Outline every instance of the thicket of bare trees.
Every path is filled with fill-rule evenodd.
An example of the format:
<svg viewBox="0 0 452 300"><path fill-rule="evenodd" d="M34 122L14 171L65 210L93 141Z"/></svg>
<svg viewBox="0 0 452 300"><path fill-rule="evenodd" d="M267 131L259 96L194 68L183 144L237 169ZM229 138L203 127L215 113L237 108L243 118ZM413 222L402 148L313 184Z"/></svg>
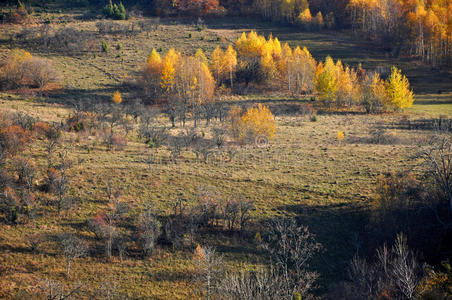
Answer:
<svg viewBox="0 0 452 300"><path fill-rule="evenodd" d="M49 60L38 57L33 57L29 52L18 49L14 49L9 54L0 64L0 86L4 89L14 89L28 86L38 88L41 90L46 87L50 83L54 83L59 81L59 73L54 68Z"/></svg>

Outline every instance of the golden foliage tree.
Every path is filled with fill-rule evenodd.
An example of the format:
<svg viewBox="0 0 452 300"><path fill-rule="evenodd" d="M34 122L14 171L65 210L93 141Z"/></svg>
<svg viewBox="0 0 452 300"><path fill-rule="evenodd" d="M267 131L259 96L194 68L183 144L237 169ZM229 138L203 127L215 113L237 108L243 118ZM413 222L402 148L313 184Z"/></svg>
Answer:
<svg viewBox="0 0 452 300"><path fill-rule="evenodd" d="M229 77L231 88L233 87L233 79L237 64L237 54L236 50L231 46L230 44L225 52L224 59L224 66L229 75Z"/></svg>
<svg viewBox="0 0 452 300"><path fill-rule="evenodd" d="M155 49L153 49L147 60L144 72L144 77L146 86L145 88L147 92L153 96L157 96L159 91L161 87L160 81L160 77L162 73L163 65L161 57Z"/></svg>
<svg viewBox="0 0 452 300"><path fill-rule="evenodd" d="M318 74L316 82L316 88L318 93L321 100L330 102L335 102L337 97L338 83L337 84L336 66L332 58L328 56L325 61L324 65Z"/></svg>
<svg viewBox="0 0 452 300"><path fill-rule="evenodd" d="M214 75L216 80L220 83L221 83L224 78L225 71L224 58L225 54L222 49L218 46L217 46L212 53L211 60L211 64L210 64L212 72Z"/></svg>
<svg viewBox="0 0 452 300"><path fill-rule="evenodd" d="M121 94L118 90L113 94L112 98L112 102L116 104L120 104L122 102L122 98Z"/></svg>
<svg viewBox="0 0 452 300"><path fill-rule="evenodd" d="M374 73L369 76L367 76L362 84L362 104L367 113L372 113L379 112L383 111L387 109L389 103L388 96L386 92L386 88L384 80L381 79L378 73Z"/></svg>
<svg viewBox="0 0 452 300"><path fill-rule="evenodd" d="M166 55L163 61L162 69L160 78L161 80L160 84L163 90L168 91L172 88L174 84L175 74L175 68L180 56L173 48L171 48Z"/></svg>
<svg viewBox="0 0 452 300"><path fill-rule="evenodd" d="M312 21L312 16L309 8L307 8L304 11L300 12L299 16L298 14L298 23L299 23L306 28L309 29Z"/></svg>
<svg viewBox="0 0 452 300"><path fill-rule="evenodd" d="M242 141L249 136L254 137L260 136L264 136L270 139L274 138L276 130L275 120L273 115L268 107L260 104L256 107L252 107L248 108L244 115L239 120L241 132L239 137Z"/></svg>
<svg viewBox="0 0 452 300"><path fill-rule="evenodd" d="M392 106L396 109L402 109L411 107L414 101L413 91L410 88L409 82L405 75L401 74L401 70L393 66L391 74L386 81L386 89L388 96L389 101Z"/></svg>

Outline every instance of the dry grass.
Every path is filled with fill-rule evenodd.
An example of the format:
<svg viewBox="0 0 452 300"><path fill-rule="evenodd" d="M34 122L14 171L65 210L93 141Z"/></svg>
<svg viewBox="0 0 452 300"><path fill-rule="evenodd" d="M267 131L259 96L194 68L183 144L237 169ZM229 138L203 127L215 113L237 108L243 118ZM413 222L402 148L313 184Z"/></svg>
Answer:
<svg viewBox="0 0 452 300"><path fill-rule="evenodd" d="M412 168L416 163L408 159L417 146L416 142L431 133L395 129L398 135L409 142L395 145L357 144L348 143L349 137L366 138L376 127L396 125L404 115L320 115L316 123L302 116L281 114L277 116L277 135L268 148L243 147L231 163L215 159L206 164L196 161L193 153L185 151L178 164L166 163L169 153L163 148L158 155L162 163L149 165L147 161L150 150L130 135L128 145L124 150L110 151L92 139L79 141L73 134L65 134L65 145L71 144L71 159L76 163L70 174L71 187L70 194L80 200L77 208L57 218L53 206L45 207L43 216L28 224L16 226L0 225L0 298L10 298L23 288L32 290L38 281L46 277L64 280L64 263L53 241L42 245L38 253L32 253L26 245L25 235L35 233L53 236L66 231L76 232L88 239L93 238L84 226L85 220L107 206L103 189L108 179L121 189L124 201L128 201L132 208L132 216L136 216L145 203L151 203L164 215L170 213L170 200L182 192L190 204L194 203L200 186L211 186L223 195L239 194L256 201L256 210L253 214L255 225L276 216L300 216L316 235L326 250L313 266L321 272L323 287L344 277L344 267L353 254L353 236L365 223L365 215L372 201L377 176L382 172ZM148 38L144 32L133 37L115 36L98 37L99 52L81 57L73 57L52 53L33 53L50 58L63 76L65 89L52 95L28 99L8 94L0 94L0 110L23 111L47 121L60 121L71 112L65 104L73 98L88 98L100 101L112 94L124 77L131 76L139 70L152 48L162 48L163 52L174 46L187 52L194 52L197 47L209 52L220 43L224 46L237 38L242 30L253 28L265 33L270 32L293 45L306 45L316 57L321 58L328 54L352 64L363 62L364 66L391 65L394 61L385 58L381 53L357 45L341 34L321 33L298 33L291 29L272 27L268 24L257 22L251 25L234 21L208 24L208 28L197 32L195 26L166 22ZM93 292L105 278L113 278L120 283L120 289L131 298L181 299L196 298L190 276L192 270L190 252L162 248L152 258L144 260L131 256L122 263L116 260L109 261L97 256L79 259L74 266L73 276L66 280L72 283L81 281ZM200 242L215 245L226 257L226 261L234 266L244 263L247 268L263 261L263 257L251 240L241 240L227 235L206 233ZM409 119L451 113L451 93L419 95L417 103L409 112ZM406 62L396 62L404 64L416 90L435 93L437 89L451 89L450 78L441 82L432 71L421 76L425 66L411 66ZM42 142L38 142L23 154L36 159L42 174L45 165ZM235 97L234 101L268 101L266 96ZM77 22L76 27L94 32L94 22ZM100 53L102 39L110 45L110 53ZM0 53L4 54L12 45L2 40ZM4 31L19 29L5 26L0 29L0 37L8 35ZM287 105L281 97L275 96L271 101ZM337 141L337 131L346 133L343 141ZM118 43L122 44L123 50L114 49Z"/></svg>

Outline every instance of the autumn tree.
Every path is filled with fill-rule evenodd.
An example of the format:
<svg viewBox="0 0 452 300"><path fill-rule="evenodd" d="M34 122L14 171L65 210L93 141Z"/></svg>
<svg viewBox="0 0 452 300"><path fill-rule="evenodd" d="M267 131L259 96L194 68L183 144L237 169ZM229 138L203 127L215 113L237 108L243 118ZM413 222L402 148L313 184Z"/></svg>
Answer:
<svg viewBox="0 0 452 300"><path fill-rule="evenodd" d="M163 65L161 57L155 49L153 49L150 54L147 61L144 72L145 90L147 94L154 97L158 96L161 88L160 83L160 76L162 72Z"/></svg>
<svg viewBox="0 0 452 300"><path fill-rule="evenodd" d="M58 82L60 77L59 74L52 65L50 61L46 59L38 57L34 57L27 51L19 49L14 49L0 64L0 84L5 88L16 88L24 86L35 87L39 88L41 90L46 87L50 83Z"/></svg>
<svg viewBox="0 0 452 300"><path fill-rule="evenodd" d="M32 55L27 51L19 49L15 49L11 51L11 52L2 63L1 66L0 72L4 86L7 88L16 88L21 86L25 84L25 79L28 74L27 69L27 65L32 58Z"/></svg>
<svg viewBox="0 0 452 300"><path fill-rule="evenodd" d="M410 88L408 80L405 75L402 74L400 69L393 66L391 71L391 75L389 77L386 81L386 90L388 95L389 103L396 109L402 109L411 107L414 101L413 91Z"/></svg>
<svg viewBox="0 0 452 300"><path fill-rule="evenodd" d="M176 64L177 64L180 57L180 54L176 52L172 47L168 52L163 60L162 67L162 69L160 77L160 84L162 89L166 92L168 92L173 88L175 75L175 70Z"/></svg>
<svg viewBox="0 0 452 300"><path fill-rule="evenodd" d="M237 63L237 53L234 48L230 45L229 45L225 53L224 58L224 65L229 75L230 85L232 89L233 86L233 80L236 69Z"/></svg>
<svg viewBox="0 0 452 300"><path fill-rule="evenodd" d="M271 112L268 107L258 103L258 106L248 108L246 112L239 118L238 124L234 125L238 127L239 133L239 140L243 141L245 139L249 137L255 138L259 136L263 136L271 140L275 135L276 129L274 116Z"/></svg>
<svg viewBox="0 0 452 300"><path fill-rule="evenodd" d="M113 94L112 99L111 99L114 104L120 104L122 102L122 98L121 94L118 90Z"/></svg>
<svg viewBox="0 0 452 300"><path fill-rule="evenodd" d="M306 48L300 49L298 46L293 52L291 59L287 62L287 75L286 79L288 82L288 88L290 93L294 95L299 95L305 93L309 93L313 91L315 86L315 79L316 63L314 59Z"/></svg>
<svg viewBox="0 0 452 300"><path fill-rule="evenodd" d="M194 56L195 56L195 58L199 60L201 62L207 65L209 64L209 61L202 49L198 48Z"/></svg>
<svg viewBox="0 0 452 300"><path fill-rule="evenodd" d="M315 29L319 30L323 28L324 26L324 21L323 16L321 12L322 11L319 11L312 20L312 23Z"/></svg>
<svg viewBox="0 0 452 300"><path fill-rule="evenodd" d="M312 18L311 12L309 8L306 8L304 11L300 12L300 13L297 18L298 23L302 25L304 29L309 29L311 28Z"/></svg>
<svg viewBox="0 0 452 300"><path fill-rule="evenodd" d="M366 77L362 85L362 95L361 102L363 106L367 113L372 113L384 111L388 108L389 102L388 96L386 92L386 88L384 80L381 79L379 73L375 73Z"/></svg>
<svg viewBox="0 0 452 300"><path fill-rule="evenodd" d="M228 70L225 70L225 65L224 61L225 57L225 54L222 49L218 46L217 46L212 53L211 58L210 67L215 78L219 84L223 81L225 73Z"/></svg>
<svg viewBox="0 0 452 300"><path fill-rule="evenodd" d="M336 63L336 68L337 88L337 99L336 104L338 107L343 106L347 107L351 107L356 104L359 104L360 94L360 84L355 70L351 69L347 66L343 66L341 61L339 59Z"/></svg>
<svg viewBox="0 0 452 300"><path fill-rule="evenodd" d="M329 103L335 102L337 98L338 83L337 80L336 66L332 58L329 55L325 60L324 66L321 66L316 79L316 89L319 95L320 100L326 101Z"/></svg>

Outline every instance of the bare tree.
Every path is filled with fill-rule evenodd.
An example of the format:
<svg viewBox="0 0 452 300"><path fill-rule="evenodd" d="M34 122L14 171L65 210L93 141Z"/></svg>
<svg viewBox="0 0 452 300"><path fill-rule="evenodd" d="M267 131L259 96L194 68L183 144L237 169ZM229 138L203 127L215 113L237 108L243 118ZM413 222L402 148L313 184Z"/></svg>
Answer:
<svg viewBox="0 0 452 300"><path fill-rule="evenodd" d="M224 216L227 226L230 231L234 230L234 225L239 214L239 210L240 210L238 201L233 200L235 199L231 199L226 202L224 209Z"/></svg>
<svg viewBox="0 0 452 300"><path fill-rule="evenodd" d="M117 226L120 221L123 217L129 210L127 203L121 202L117 199L113 198L110 202L109 209L103 216L103 222L99 228L101 237L105 240L106 254L109 259L112 255L113 244L115 240L118 235L118 230ZM124 248L120 250L125 250Z"/></svg>
<svg viewBox="0 0 452 300"><path fill-rule="evenodd" d="M269 270L259 270L252 272L241 271L237 273L228 273L221 281L218 289L220 294L226 299L243 300L254 299L277 300L284 299L290 300L292 299L297 299L291 295L287 295L283 285L283 281L279 274L270 268Z"/></svg>
<svg viewBox="0 0 452 300"><path fill-rule="evenodd" d="M63 254L66 259L66 270L67 276L69 276L71 264L74 260L78 258L86 255L88 247L85 241L79 239L71 234L65 234L61 240L61 249Z"/></svg>
<svg viewBox="0 0 452 300"><path fill-rule="evenodd" d="M19 182L23 184L27 190L31 192L33 188L33 183L36 176L36 172L37 172L35 164L30 160L21 158L14 160L14 166L19 178Z"/></svg>
<svg viewBox="0 0 452 300"><path fill-rule="evenodd" d="M269 233L266 241L263 246L269 253L276 271L281 277L287 295L293 296L297 291L304 297L308 294L319 275L315 272L308 271L309 263L310 259L321 250L321 244L316 241L314 236L305 225L298 226L295 219L278 219L273 221L269 225Z"/></svg>
<svg viewBox="0 0 452 300"><path fill-rule="evenodd" d="M239 211L239 218L240 230L244 231L246 226L251 218L251 211L255 209L254 202L250 200L248 201L240 197L238 201Z"/></svg>
<svg viewBox="0 0 452 300"><path fill-rule="evenodd" d="M83 285L79 283L70 288L65 287L62 282L48 279L45 279L40 286L41 292L45 298L45 299L50 300L57 300L76 299L76 296L80 294L83 287Z"/></svg>
<svg viewBox="0 0 452 300"><path fill-rule="evenodd" d="M66 195L69 189L68 181L66 177L63 175L59 175L61 176L57 176L53 181L53 184L56 196L57 196L57 204L58 214L60 214L62 208L66 206L65 204L68 204Z"/></svg>
<svg viewBox="0 0 452 300"><path fill-rule="evenodd" d="M448 137L436 137L430 144L427 150L422 153L422 155L429 168L429 172L448 204L449 208L449 213L452 213L452 139L449 135Z"/></svg>
<svg viewBox="0 0 452 300"><path fill-rule="evenodd" d="M47 139L46 149L47 155L48 168L53 167L53 159L57 146L60 144L62 135L61 129L55 124L52 124L46 132L45 135Z"/></svg>
<svg viewBox="0 0 452 300"><path fill-rule="evenodd" d="M127 243L129 242L129 238L124 234L120 234L115 240L115 244L118 251L119 257L121 262L123 262L124 257L128 254L127 251Z"/></svg>
<svg viewBox="0 0 452 300"><path fill-rule="evenodd" d="M139 230L139 239L143 250L146 255L150 255L155 247L156 241L160 235L161 231L161 224L154 213L150 209L146 209L140 216L140 222L138 226Z"/></svg>
<svg viewBox="0 0 452 300"><path fill-rule="evenodd" d="M350 299L374 299L385 293L390 295L396 299L414 299L417 295L417 289L422 277L422 269L414 254L409 248L405 236L399 233L392 248L388 249L386 245L377 250L375 261L370 263L356 255L351 262L348 270L351 287L353 294Z"/></svg>
<svg viewBox="0 0 452 300"><path fill-rule="evenodd" d="M203 289L205 293L206 299L211 299L211 297L216 288L219 281L222 277L223 269L223 257L217 254L216 250L211 247L201 247L198 245L193 258L193 262L196 268L196 278L202 285Z"/></svg>
<svg viewBox="0 0 452 300"><path fill-rule="evenodd" d="M30 79L34 86L38 87L41 90L49 84L49 83L58 82L60 77L58 73L51 64L49 60L42 58L37 57L33 57L33 58L27 61L25 68L27 69Z"/></svg>

